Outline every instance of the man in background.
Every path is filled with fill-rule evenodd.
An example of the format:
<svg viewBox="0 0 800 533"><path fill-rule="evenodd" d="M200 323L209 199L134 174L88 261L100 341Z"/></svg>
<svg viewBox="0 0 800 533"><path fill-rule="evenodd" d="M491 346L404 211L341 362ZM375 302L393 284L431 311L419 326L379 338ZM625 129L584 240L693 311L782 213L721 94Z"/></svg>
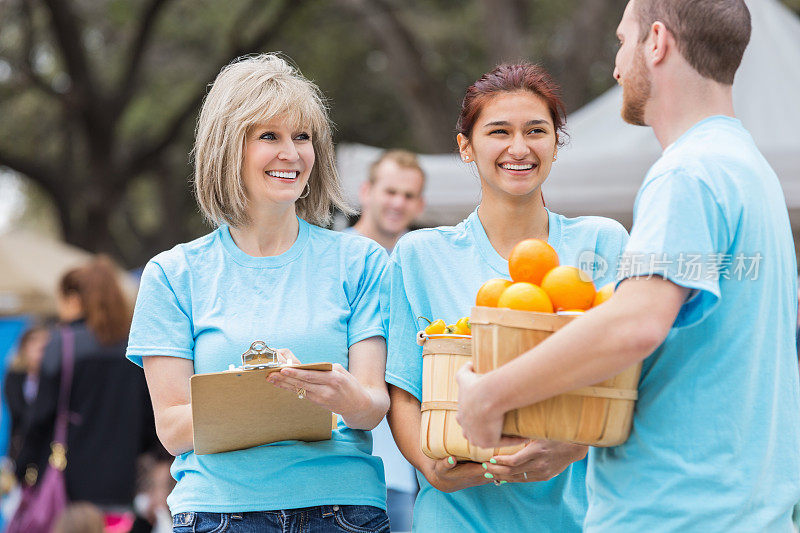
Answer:
<svg viewBox="0 0 800 533"><path fill-rule="evenodd" d="M370 167L368 179L360 186L359 195L361 215L356 224L343 231L356 233L374 240L391 252L399 238L408 231L412 223L424 208L423 192L425 176L415 154L404 150L389 150L382 153ZM418 487L413 467L407 462L397 448L385 418L373 431L373 454L380 457L384 465L387 488L387 509L392 531L410 531L414 503Z"/></svg>
<svg viewBox="0 0 800 533"><path fill-rule="evenodd" d="M354 232L374 240L390 252L400 237L408 231L413 221L424 210L424 201L422 197L425 180L425 176L415 154L404 150L387 150L370 167L368 179L362 184L359 193L359 201L361 205L361 216L354 226L345 231Z"/></svg>

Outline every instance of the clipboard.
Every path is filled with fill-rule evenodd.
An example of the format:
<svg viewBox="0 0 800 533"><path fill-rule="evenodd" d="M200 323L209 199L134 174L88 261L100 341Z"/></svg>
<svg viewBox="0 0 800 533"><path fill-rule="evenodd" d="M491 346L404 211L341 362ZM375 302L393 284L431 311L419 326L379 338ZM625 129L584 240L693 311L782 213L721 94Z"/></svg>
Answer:
<svg viewBox="0 0 800 533"><path fill-rule="evenodd" d="M336 426L336 414L306 399L302 399L294 392L277 387L265 381L268 375L288 366L277 361L277 352L267 347L263 341L256 341L242 357L242 365L222 372L193 375L190 379L190 399L192 412L194 453L199 455L244 449L265 444L287 440L318 441L330 439L332 431ZM312 364L291 365L293 368L326 371L332 370L332 363L316 363Z"/></svg>

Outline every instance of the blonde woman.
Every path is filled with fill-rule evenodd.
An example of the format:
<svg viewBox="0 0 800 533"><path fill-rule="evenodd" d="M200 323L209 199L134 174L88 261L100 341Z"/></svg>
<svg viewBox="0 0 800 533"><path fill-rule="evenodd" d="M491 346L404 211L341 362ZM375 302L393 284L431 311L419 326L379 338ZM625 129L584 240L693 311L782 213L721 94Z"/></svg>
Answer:
<svg viewBox="0 0 800 533"><path fill-rule="evenodd" d="M239 59L222 69L206 98L198 122L195 149L195 189L201 211L217 229L207 235L153 257L144 270L127 354L130 359L143 366L154 405L157 431L164 446L176 457L171 471L178 483L168 498L175 532L226 531L389 531L381 460L371 455L370 433L388 409L388 395L384 381L385 341L380 317L377 289L387 256L381 247L365 238L325 230L333 205L347 211L335 167L329 119L319 89L279 56L267 54ZM278 386L295 391L305 390L306 398L340 415L331 440L311 443L288 441L232 452L203 455L193 454L189 385L190 375L225 370L256 340L264 340L290 358L307 363L325 361L336 363L332 373L285 370L263 386Z"/></svg>

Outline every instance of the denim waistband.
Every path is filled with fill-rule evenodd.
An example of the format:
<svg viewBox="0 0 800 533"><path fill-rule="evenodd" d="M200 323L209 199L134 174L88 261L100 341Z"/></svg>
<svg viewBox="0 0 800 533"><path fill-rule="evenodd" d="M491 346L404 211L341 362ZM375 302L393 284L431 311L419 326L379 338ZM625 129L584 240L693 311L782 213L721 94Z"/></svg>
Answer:
<svg viewBox="0 0 800 533"><path fill-rule="evenodd" d="M279 516L292 516L303 513L314 514L324 517L332 516L342 507L338 505L321 505L301 508L278 510L222 513L227 514L233 518L237 517L243 517L255 514L263 514ZM184 512L173 515L173 526L193 524L195 512ZM211 513L215 515L220 513Z"/></svg>

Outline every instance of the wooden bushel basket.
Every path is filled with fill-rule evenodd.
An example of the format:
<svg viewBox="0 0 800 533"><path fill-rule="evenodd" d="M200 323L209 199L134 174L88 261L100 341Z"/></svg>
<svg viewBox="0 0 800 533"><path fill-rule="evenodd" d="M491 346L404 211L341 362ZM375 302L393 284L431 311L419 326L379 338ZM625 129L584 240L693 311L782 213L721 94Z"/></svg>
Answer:
<svg viewBox="0 0 800 533"><path fill-rule="evenodd" d="M642 363L637 363L611 379L572 391L505 414L503 434L536 439L548 439L601 447L619 445L626 441L630 432ZM508 362L532 348L577 317L486 307L473 307L470 320L472 334L475 372L486 373Z"/></svg>
<svg viewBox="0 0 800 533"><path fill-rule="evenodd" d="M441 459L451 456L460 461L486 462L495 455L511 454L522 448L522 445L493 449L480 448L471 444L464 438L461 428L456 419L457 411L458 389L456 374L462 365L472 360L472 343L469 336L455 335L432 335L424 337L423 352L423 376L420 437L420 445L424 454L433 459Z"/></svg>

